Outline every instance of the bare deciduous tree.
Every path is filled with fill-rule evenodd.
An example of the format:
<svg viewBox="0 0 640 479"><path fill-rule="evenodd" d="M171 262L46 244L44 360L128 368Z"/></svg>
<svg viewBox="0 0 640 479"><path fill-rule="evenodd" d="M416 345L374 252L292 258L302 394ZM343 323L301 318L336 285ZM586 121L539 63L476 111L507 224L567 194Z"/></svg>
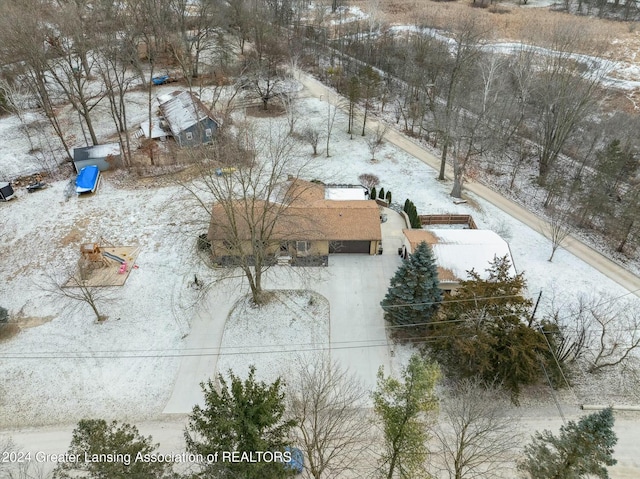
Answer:
<svg viewBox="0 0 640 479"><path fill-rule="evenodd" d="M296 373L292 381L288 384L289 392L287 396L289 414L296 422L295 435L307 459L306 467L310 475L315 479L338 477L351 472L362 472L363 465L367 464L366 456L371 444L371 424L364 406L368 394L355 376L330 359L328 354L315 360L303 358L297 362Z"/></svg>
<svg viewBox="0 0 640 479"><path fill-rule="evenodd" d="M225 276L237 274L238 269L249 285L254 303L259 305L265 302L262 279L265 272L276 263L284 244L295 240L301 229L307 227L289 208L304 192L305 186L296 181L305 167L304 161L298 162L297 145L290 136L274 127L266 138L258 139L249 124L243 124L239 129L240 133L234 137L220 135L212 147L199 150L192 150L196 164L199 169L197 178L180 184L190 193L189 197L201 209L204 226L208 227L214 260L229 267Z"/></svg>
<svg viewBox="0 0 640 479"><path fill-rule="evenodd" d="M289 126L288 133L289 135L293 134L296 125L298 120L299 116L296 106L297 97L295 93L291 92L287 92L280 95L280 100L285 110L286 117L288 128Z"/></svg>
<svg viewBox="0 0 640 479"><path fill-rule="evenodd" d="M548 221L544 223L542 229L544 234L551 242L552 251L548 261L551 262L557 250L562 246L564 241L571 232L572 228L568 212L564 206L553 206L550 208Z"/></svg>
<svg viewBox="0 0 640 479"><path fill-rule="evenodd" d="M637 299L622 300L605 296L580 296L573 302L563 306L552 308L549 320L558 330L549 333L556 358L561 362L570 363L582 360L586 361L589 372L595 372L625 364L633 353L640 348L640 306Z"/></svg>
<svg viewBox="0 0 640 479"><path fill-rule="evenodd" d="M440 169L438 179L445 180L445 168L448 151L451 146L461 108L460 95L464 81L474 69L482 54L481 46L488 33L489 29L476 15L466 14L460 18L455 26L455 30L453 38L453 58L447 72L443 77L446 81L443 93L445 97L444 105L440 106L437 101L432 103L440 136L442 137L442 149Z"/></svg>
<svg viewBox="0 0 640 479"><path fill-rule="evenodd" d="M320 139L320 131L314 127L308 126L302 131L301 135L302 139L308 143L312 147L314 156L318 155L317 149Z"/></svg>
<svg viewBox="0 0 640 479"><path fill-rule="evenodd" d="M359 175L358 179L363 186L370 190L375 187L376 187L380 184L380 180L378 176L374 174L368 173L364 173Z"/></svg>
<svg viewBox="0 0 640 479"><path fill-rule="evenodd" d="M93 286L85 277L81 266L78 271L72 271L63 269L61 273L48 272L46 283L40 286L41 289L61 298L65 298L70 300L68 306L72 308L81 307L83 304L89 307L95 316L97 321L103 321L108 318L101 313L102 305L113 300L113 288L101 286Z"/></svg>
<svg viewBox="0 0 640 479"><path fill-rule="evenodd" d="M383 144L385 136L388 130L388 126L385 124L379 123L373 131L373 134L366 138L366 142L368 147L371 154L371 161L375 161L375 154L379 151Z"/></svg>
<svg viewBox="0 0 640 479"><path fill-rule="evenodd" d="M501 389L477 379L463 379L453 385L440 402L440 422L435 434L440 447L437 456L442 460L442 467L450 479L492 478L505 477L505 473L509 471L515 449L519 443L519 432L514 418L507 415L510 400Z"/></svg>
<svg viewBox="0 0 640 479"><path fill-rule="evenodd" d="M330 156L330 143L331 135L333 128L336 116L338 109L338 105L332 104L331 100L327 97L327 120L326 124L327 128L326 139L326 157L329 158Z"/></svg>
<svg viewBox="0 0 640 479"><path fill-rule="evenodd" d="M577 52L583 53L585 49L590 49L588 33L575 24L557 23L548 31L540 30L548 37L543 40L548 42L551 51L543 55L533 55L538 61L531 64L534 68L531 72L534 76L530 100L533 107L536 137L538 145L539 169L539 182L543 184L571 135L597 104L599 97L598 89L601 80L607 72L607 68L601 64L584 63L578 59ZM536 47L524 47L534 53Z"/></svg>

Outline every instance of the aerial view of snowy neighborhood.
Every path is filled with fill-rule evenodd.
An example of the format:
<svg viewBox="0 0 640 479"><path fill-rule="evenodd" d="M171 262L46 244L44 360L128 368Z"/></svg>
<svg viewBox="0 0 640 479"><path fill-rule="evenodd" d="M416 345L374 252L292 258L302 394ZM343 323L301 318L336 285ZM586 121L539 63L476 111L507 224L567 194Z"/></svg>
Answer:
<svg viewBox="0 0 640 479"><path fill-rule="evenodd" d="M283 479L520 479L640 479L640 33L640 4L631 0L1 0L0 11L0 479Z"/></svg>

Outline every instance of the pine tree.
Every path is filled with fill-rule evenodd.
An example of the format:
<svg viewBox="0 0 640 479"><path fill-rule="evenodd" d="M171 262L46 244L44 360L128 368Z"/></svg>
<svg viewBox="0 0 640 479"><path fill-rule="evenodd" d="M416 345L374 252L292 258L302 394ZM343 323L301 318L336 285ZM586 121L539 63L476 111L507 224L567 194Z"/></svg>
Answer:
<svg viewBox="0 0 640 479"><path fill-rule="evenodd" d="M385 197L386 201L389 205L391 204L392 196L391 192L392 191L388 190Z"/></svg>
<svg viewBox="0 0 640 479"><path fill-rule="evenodd" d="M383 186L379 191L378 198L384 200L385 198L385 191Z"/></svg>
<svg viewBox="0 0 640 479"><path fill-rule="evenodd" d="M144 458L156 455L159 444L154 444L151 436L145 437L141 435L136 427L125 423L120 424L116 421L108 423L104 420L98 419L82 419L73 432L72 439L67 454L71 456L78 456L81 461L60 462L56 468L53 475L54 479L67 479L80 477L92 479L122 479L155 478L160 479L179 478L172 470L172 463L163 461L149 461ZM109 460L100 460L101 455L107 454L115 455Z"/></svg>
<svg viewBox="0 0 640 479"><path fill-rule="evenodd" d="M381 304L387 321L394 325L422 324L422 326L412 327L410 332L419 332L425 329L425 325L437 312L442 296L442 292L439 287L437 268L430 248L426 242L421 242L407 260L403 262L392 279L389 290Z"/></svg>
<svg viewBox="0 0 640 479"><path fill-rule="evenodd" d="M202 385L205 402L204 408L198 405L194 406L185 434L187 451L194 454L208 455L223 451L235 451L241 453L249 453L257 451L283 452L288 444L288 436L296 421L284 420L285 406L283 386L279 378L271 384L255 380L255 367L251 366L248 378L243 381L230 371L231 385L219 374L217 384L210 380ZM203 465L203 477L241 477L245 479L280 479L291 475L291 470L285 468L281 462L225 462L221 461Z"/></svg>
<svg viewBox="0 0 640 479"><path fill-rule="evenodd" d="M377 192L375 187L372 187L370 191L370 199L373 200L377 199Z"/></svg>
<svg viewBox="0 0 640 479"><path fill-rule="evenodd" d="M617 442L617 438L613 430L614 420L612 409L608 408L601 411L581 418L578 423L571 421L567 424L562 426L558 437L554 436L550 431L536 432L531 443L525 447L525 458L519 465L519 469L526 472L531 479L578 479L586 477L609 478L606 466L612 466L617 462L613 457L613 448Z"/></svg>
<svg viewBox="0 0 640 479"><path fill-rule="evenodd" d="M430 343L433 355L446 367L450 376L467 377L479 377L489 382L497 380L512 392L512 398L515 403L521 385L536 382L541 374L540 358L544 357L547 350L545 339L538 330L526 324L533 303L524 294L526 283L522 273L512 276L510 260L506 257L495 258L487 270L487 278L483 278L474 270L468 272L470 279L461 282L455 294L455 301L445 301L440 316L431 323L433 339Z"/></svg>

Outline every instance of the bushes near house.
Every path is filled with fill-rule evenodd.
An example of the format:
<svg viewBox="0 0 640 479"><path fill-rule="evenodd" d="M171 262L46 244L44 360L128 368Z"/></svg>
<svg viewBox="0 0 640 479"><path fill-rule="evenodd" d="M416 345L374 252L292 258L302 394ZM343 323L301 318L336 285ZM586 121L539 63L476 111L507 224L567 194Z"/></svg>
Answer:
<svg viewBox="0 0 640 479"><path fill-rule="evenodd" d="M390 205L392 200L392 195L390 190L386 192L386 194L385 198L386 202Z"/></svg>
<svg viewBox="0 0 640 479"><path fill-rule="evenodd" d="M370 191L370 199L375 200L377 197L377 191L375 187L372 187Z"/></svg>
<svg viewBox="0 0 640 479"><path fill-rule="evenodd" d="M385 191L383 186L379 191L378 198L382 200L385 200Z"/></svg>
<svg viewBox="0 0 640 479"><path fill-rule="evenodd" d="M413 202L408 199L405 202L404 209L403 209L409 218L411 228L417 229L421 229L422 225L419 218L417 210Z"/></svg>
<svg viewBox="0 0 640 479"><path fill-rule="evenodd" d="M542 373L541 364L548 363L548 344L535 325L528 326L528 322L533 304L525 295L526 282L522 273L513 276L509 259L505 256L494 260L482 276L473 269L468 272L469 279L460 282L460 286L453 296L446 296L439 314L430 324L429 348L431 353L445 369L450 377L476 377L488 382L497 381L512 393L512 399L516 402L521 386L538 382Z"/></svg>

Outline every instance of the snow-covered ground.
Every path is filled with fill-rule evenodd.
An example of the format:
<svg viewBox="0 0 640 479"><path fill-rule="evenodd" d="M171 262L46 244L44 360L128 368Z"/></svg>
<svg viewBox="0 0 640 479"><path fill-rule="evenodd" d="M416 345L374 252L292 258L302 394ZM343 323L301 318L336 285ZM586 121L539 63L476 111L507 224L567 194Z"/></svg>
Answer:
<svg viewBox="0 0 640 479"><path fill-rule="evenodd" d="M21 318L39 318L45 324L26 329L10 340L0 343L0 426L7 427L74 422L84 416L137 420L158 417L172 390L197 294L188 284L195 274L206 276L194 249L196 210L189 209L184 201L185 191L174 185L163 186L145 182L145 187L120 186L119 176L108 172L94 197L64 199L67 180L54 182L50 188L31 194L19 189L17 200L0 204L0 304ZM451 184L436 181L436 173L420 161L386 143L373 163L364 138L349 139L346 116L338 111L330 143L331 156L311 157L311 146L302 143L301 161L310 162L306 177L332 183L357 183L361 172L378 175L385 190L392 191L394 202L401 204L410 197L421 214L452 213L471 214L480 228L493 229L509 241L517 269L525 273L532 297L543 291L542 315L553 294L569 298L585 292L602 292L619 298L628 292L567 252L558 250L552 264L547 261L550 251L549 241L480 199L472 197L467 204L454 205L449 194ZM97 324L86 306L71 311L62 300L41 290L47 273L57 274L74 265L81 242L98 240L102 237L116 245L140 245L139 269L134 269L124 286L113 289L113 301L101 307L108 320ZM326 132L327 103L312 97L298 100L299 131L307 124ZM278 129L287 121L283 118L249 118L262 131ZM260 344L265 332L246 324L241 333L247 344ZM15 143L13 151L0 157L0 167L25 153L29 142ZM0 130L16 120L10 117L0 120ZM236 359L222 356L218 370ZM104 122L101 137L109 137L109 121ZM282 318L273 317L273 328L281 328ZM137 185L133 176L127 185Z"/></svg>
<svg viewBox="0 0 640 479"><path fill-rule="evenodd" d="M316 293L309 291L284 291L275 291L269 303L260 309L251 305L250 296L245 296L237 302L227 321L221 345L222 354L218 360L217 369L226 376L226 372L231 369L238 376L245 377L251 365L256 366L256 379L272 382L279 377L288 377L292 367L300 359L313 363L322 355L329 342L329 305L327 299ZM300 353L300 348L306 349L307 353Z"/></svg>

